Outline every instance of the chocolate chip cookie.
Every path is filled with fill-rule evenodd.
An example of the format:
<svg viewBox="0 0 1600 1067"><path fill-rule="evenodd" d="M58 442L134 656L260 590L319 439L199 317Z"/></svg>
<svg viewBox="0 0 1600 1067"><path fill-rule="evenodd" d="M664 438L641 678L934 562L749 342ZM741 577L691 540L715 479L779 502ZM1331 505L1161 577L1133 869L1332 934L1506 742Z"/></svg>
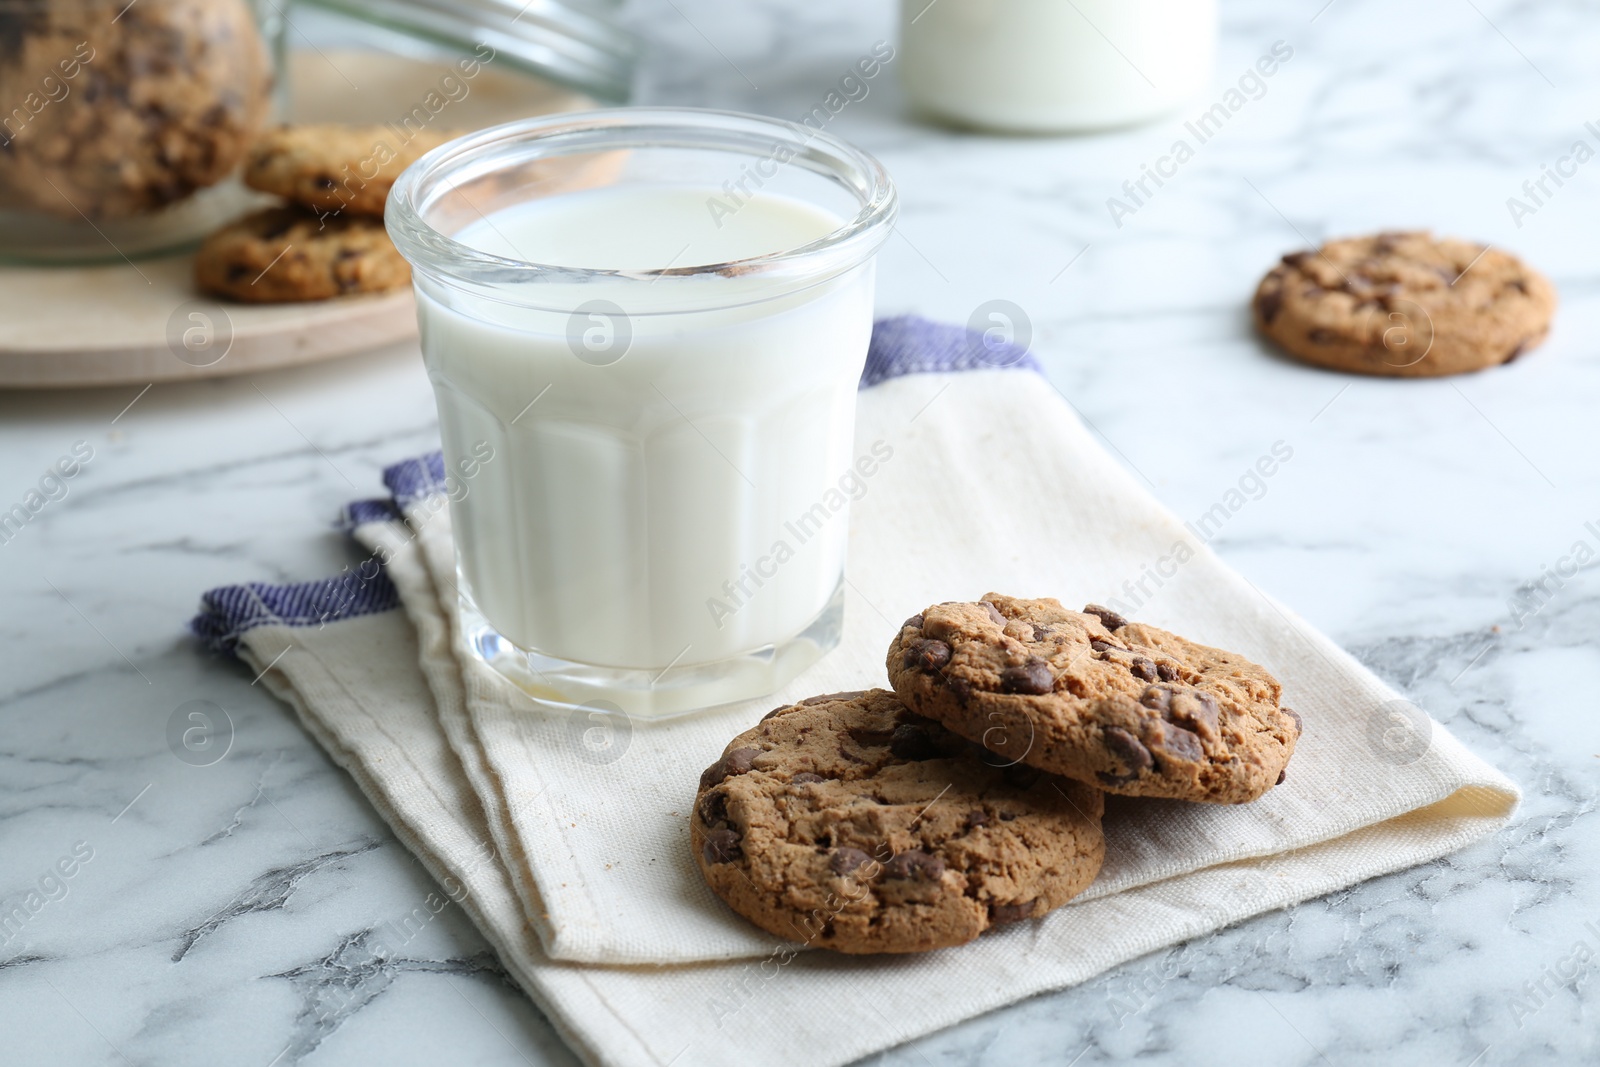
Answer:
<svg viewBox="0 0 1600 1067"><path fill-rule="evenodd" d="M265 134L251 147L244 174L245 184L317 211L381 217L389 191L401 172L424 154L449 140L453 132L429 129L399 131L389 126L300 125L283 127Z"/></svg>
<svg viewBox="0 0 1600 1067"><path fill-rule="evenodd" d="M850 954L922 951L966 943L994 925L1043 916L1090 885L1103 863L1102 795L1093 788L1025 767L1009 766L935 723L914 715L886 690L817 696L770 713L759 725L735 738L702 777L691 821L691 845L708 885L738 913L777 936Z"/></svg>
<svg viewBox="0 0 1600 1067"><path fill-rule="evenodd" d="M1505 252L1467 241L1433 238L1426 232L1392 232L1329 242L1319 250L1290 253L1263 278L1253 300L1255 327L1292 355L1308 362L1344 371L1389 376L1437 376L1477 370L1511 361L1540 343L1545 336L1557 301L1550 281Z"/></svg>
<svg viewBox="0 0 1600 1067"><path fill-rule="evenodd" d="M238 301L265 303L317 300L343 295L379 292L402 287L410 281L410 267L389 239L381 220L356 216L331 216L323 218L292 208L271 208L256 212L209 236L196 255L195 279L201 290Z"/></svg>
<svg viewBox="0 0 1600 1067"><path fill-rule="evenodd" d="M1053 599L1022 600L991 593L978 603L941 603L906 621L890 647L887 666L894 689L907 706L1005 758L1093 784L1111 793L1236 804L1256 799L1281 780L1300 733L1300 717L1280 704L1281 686L1267 671L1236 654L1204 646L1092 605L1075 613Z"/></svg>
<svg viewBox="0 0 1600 1067"><path fill-rule="evenodd" d="M157 211L233 174L269 114L273 76L267 50L248 0L155 0L139 4L43 2L0 2L0 188L0 206L71 219L113 220Z"/></svg>

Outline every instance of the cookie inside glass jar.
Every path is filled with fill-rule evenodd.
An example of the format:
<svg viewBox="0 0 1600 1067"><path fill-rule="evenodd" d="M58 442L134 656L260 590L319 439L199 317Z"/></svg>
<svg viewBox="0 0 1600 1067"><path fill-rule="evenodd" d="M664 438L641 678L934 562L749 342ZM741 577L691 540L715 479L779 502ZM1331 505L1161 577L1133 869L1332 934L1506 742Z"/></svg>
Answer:
<svg viewBox="0 0 1600 1067"><path fill-rule="evenodd" d="M221 181L237 168L249 143L269 117L273 79L271 60L251 5L244 0L61 0L0 0L0 99L13 105L0 119L0 198L6 208L66 219L117 220L161 210Z"/></svg>

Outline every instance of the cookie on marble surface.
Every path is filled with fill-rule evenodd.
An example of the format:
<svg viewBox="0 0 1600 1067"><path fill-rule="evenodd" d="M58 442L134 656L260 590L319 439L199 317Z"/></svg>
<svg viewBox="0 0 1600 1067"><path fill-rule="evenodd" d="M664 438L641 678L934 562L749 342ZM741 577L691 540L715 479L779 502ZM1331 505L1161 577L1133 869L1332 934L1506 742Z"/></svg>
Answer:
<svg viewBox="0 0 1600 1067"><path fill-rule="evenodd" d="M1004 762L905 708L892 692L873 690L821 696L775 710L728 745L723 756L703 773L691 821L691 845L707 883L732 909L776 936L850 954L924 951L968 942L992 926L1041 916L1077 895L1093 881L1103 861L1102 794L1089 786Z"/></svg>
<svg viewBox="0 0 1600 1067"><path fill-rule="evenodd" d="M1252 304L1256 329L1292 355L1307 362L1345 371L1388 376L1438 376L1477 370L1511 361L1544 340L1557 301L1552 283L1510 254L1476 243L1430 236L1427 232L1390 232L1328 242L1320 250L1290 253L1261 280Z"/></svg>
<svg viewBox="0 0 1600 1067"><path fill-rule="evenodd" d="M409 266L389 238L380 219L341 215L322 218L293 208L269 208L254 213L210 235L195 255L195 280L202 291L240 301L266 303L320 300L342 295L387 291L407 285L411 277Z"/></svg>
<svg viewBox="0 0 1600 1067"><path fill-rule="evenodd" d="M1281 685L1264 669L1236 654L1204 646L1092 605L1076 613L1053 599L1022 600L991 593L980 602L939 604L906 621L890 646L887 664L893 688L908 707L1003 756L1119 794L1222 803L1250 802L1281 781L1301 729L1299 716L1280 705Z"/></svg>
<svg viewBox="0 0 1600 1067"><path fill-rule="evenodd" d="M454 131L422 130L402 134L387 126L296 125L276 129L260 137L250 150L244 174L246 184L313 210L381 217L389 191L401 172L424 154L452 138Z"/></svg>

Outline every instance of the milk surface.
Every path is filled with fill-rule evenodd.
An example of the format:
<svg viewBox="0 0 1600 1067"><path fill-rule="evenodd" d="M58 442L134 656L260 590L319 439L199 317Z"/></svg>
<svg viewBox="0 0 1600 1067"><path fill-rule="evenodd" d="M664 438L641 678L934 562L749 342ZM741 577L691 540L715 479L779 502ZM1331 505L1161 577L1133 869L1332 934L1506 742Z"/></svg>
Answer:
<svg viewBox="0 0 1600 1067"><path fill-rule="evenodd" d="M738 275L690 280L697 310L674 310L676 279L620 286L601 278L578 285L530 286L501 301L418 283L423 352L436 389L447 466L492 448L493 454L450 505L465 591L492 626L522 649L581 664L646 669L712 662L787 640L816 619L841 582L848 515L815 507L851 467L855 392L872 324L871 262L810 288L773 297L759 278ZM803 246L838 229L842 220L811 203L759 194L726 216L707 210L719 189L665 184L618 186L531 201L493 214L453 238L506 259L603 270L641 270L728 262ZM621 306L626 315L572 315L572 309L599 299Z"/></svg>
<svg viewBox="0 0 1600 1067"><path fill-rule="evenodd" d="M696 185L662 185L595 188L529 202L497 212L453 236L455 240L486 252L519 261L598 270L652 270L723 263L796 249L828 235L842 224L842 219L813 204L789 197L761 194L740 206L724 191ZM718 205L714 215L707 202Z"/></svg>

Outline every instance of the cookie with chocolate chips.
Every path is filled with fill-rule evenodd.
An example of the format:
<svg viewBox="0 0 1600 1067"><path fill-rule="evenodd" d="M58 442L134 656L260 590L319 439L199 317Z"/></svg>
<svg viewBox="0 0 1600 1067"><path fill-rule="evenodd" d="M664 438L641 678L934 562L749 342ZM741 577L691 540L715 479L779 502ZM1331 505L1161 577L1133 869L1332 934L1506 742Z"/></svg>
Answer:
<svg viewBox="0 0 1600 1067"><path fill-rule="evenodd" d="M1513 256L1488 246L1454 239L1436 239L1426 232L1394 232L1328 242L1319 250L1290 253L1261 280L1252 304L1255 327L1287 352L1307 362L1345 371L1388 376L1438 376L1477 370L1513 360L1543 341L1557 301L1552 283Z"/></svg>
<svg viewBox="0 0 1600 1067"><path fill-rule="evenodd" d="M1201 645L1094 605L1076 613L1053 599L1022 600L991 593L978 603L943 603L907 620L890 647L887 665L893 687L906 706L1003 757L1085 782L1117 794L1236 804L1255 800L1280 781L1300 733L1300 717L1280 704L1281 686L1266 670L1236 654Z"/></svg>
<svg viewBox="0 0 1600 1067"><path fill-rule="evenodd" d="M243 176L247 185L274 194L319 214L327 212L382 217L389 190L402 172L423 155L449 140L455 132L446 130L397 131L397 126L343 126L327 124L280 127L261 136L250 150Z"/></svg>
<svg viewBox="0 0 1600 1067"><path fill-rule="evenodd" d="M323 219L295 208L266 208L251 214L211 235L197 252L194 264L196 285L205 292L243 302L268 303L320 300L343 295L382 292L406 286L411 280L410 267L389 238L381 220L355 216L331 216Z"/></svg>
<svg viewBox="0 0 1600 1067"><path fill-rule="evenodd" d="M774 710L754 728L736 737L702 777L691 820L691 845L708 885L737 912L772 934L849 954L922 951L966 943L993 926L1041 916L1080 893L1096 876L1103 860L1102 793L1088 786L1002 761L937 724L913 714L889 691L873 690L822 696Z"/></svg>

